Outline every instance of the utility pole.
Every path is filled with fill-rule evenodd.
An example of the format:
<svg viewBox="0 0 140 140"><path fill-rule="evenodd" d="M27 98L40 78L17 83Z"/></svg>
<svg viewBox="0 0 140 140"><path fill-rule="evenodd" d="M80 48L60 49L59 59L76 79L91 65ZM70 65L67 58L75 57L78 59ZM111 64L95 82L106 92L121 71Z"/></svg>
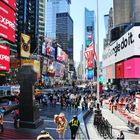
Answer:
<svg viewBox="0 0 140 140"><path fill-rule="evenodd" d="M99 11L98 4L98 0L97 1L97 45L96 43L97 49L96 47L97 51L97 101L99 104L99 95L100 97L99 92L100 89L99 88L100 85L99 84L99 75L100 73L99 66L100 68L99 64L100 66L99 61Z"/></svg>

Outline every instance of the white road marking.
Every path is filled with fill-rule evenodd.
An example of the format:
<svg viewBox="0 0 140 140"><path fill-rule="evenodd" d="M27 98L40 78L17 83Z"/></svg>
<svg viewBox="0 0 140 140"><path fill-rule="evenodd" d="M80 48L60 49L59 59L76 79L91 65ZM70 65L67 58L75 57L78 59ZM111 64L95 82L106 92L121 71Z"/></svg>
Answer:
<svg viewBox="0 0 140 140"><path fill-rule="evenodd" d="M9 123L13 124L15 122L11 121L4 121L4 123Z"/></svg>

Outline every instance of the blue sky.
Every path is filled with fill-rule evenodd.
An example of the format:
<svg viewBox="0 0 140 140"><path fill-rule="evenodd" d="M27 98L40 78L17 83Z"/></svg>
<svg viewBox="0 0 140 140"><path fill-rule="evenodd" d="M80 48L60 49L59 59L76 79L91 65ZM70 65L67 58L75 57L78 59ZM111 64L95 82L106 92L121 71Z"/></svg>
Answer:
<svg viewBox="0 0 140 140"><path fill-rule="evenodd" d="M74 22L74 60L77 62L81 61L80 60L80 52L82 45L84 41L84 9L85 7L90 10L94 10L96 15L96 9L97 11L96 4L97 0L72 0L70 13L72 18ZM105 37L105 31L104 20L104 16L106 13L107 15L111 6L112 8L112 1L114 0L98 0L99 4L99 46L100 60L102 60L103 41L103 40Z"/></svg>

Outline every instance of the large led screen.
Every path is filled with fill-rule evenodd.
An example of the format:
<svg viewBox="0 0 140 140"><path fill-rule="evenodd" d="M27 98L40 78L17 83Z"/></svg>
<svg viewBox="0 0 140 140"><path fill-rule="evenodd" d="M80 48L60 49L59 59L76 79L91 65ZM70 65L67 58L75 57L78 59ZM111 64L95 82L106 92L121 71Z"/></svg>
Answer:
<svg viewBox="0 0 140 140"><path fill-rule="evenodd" d="M2 45L0 45L0 70L9 71L10 65L10 51L9 47Z"/></svg>
<svg viewBox="0 0 140 140"><path fill-rule="evenodd" d="M89 69L87 75L88 80L94 79L93 78L93 70L91 69Z"/></svg>
<svg viewBox="0 0 140 140"><path fill-rule="evenodd" d="M5 4L4 3L0 1L0 37L2 37L10 41L15 42L15 19L16 15L14 11Z"/></svg>
<svg viewBox="0 0 140 140"><path fill-rule="evenodd" d="M16 10L16 0L1 0L4 2L8 5L15 10Z"/></svg>

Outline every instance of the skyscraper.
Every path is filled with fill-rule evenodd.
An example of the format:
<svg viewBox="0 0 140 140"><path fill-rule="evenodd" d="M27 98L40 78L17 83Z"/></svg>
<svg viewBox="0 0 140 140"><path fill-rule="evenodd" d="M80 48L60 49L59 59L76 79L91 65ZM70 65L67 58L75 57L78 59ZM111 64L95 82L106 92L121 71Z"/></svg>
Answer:
<svg viewBox="0 0 140 140"><path fill-rule="evenodd" d="M16 42L18 46L18 49L20 44L20 39L21 33L23 33L29 35L31 38L31 54L34 51L38 44L38 40L39 30L38 31L39 25L38 27L39 21L38 23L39 19L39 0L18 0L16 1L17 9L17 18L16 16L17 22L16 20L17 25L16 30L17 28L16 37Z"/></svg>
<svg viewBox="0 0 140 140"><path fill-rule="evenodd" d="M83 51L85 51L88 46L89 46L92 41L95 42L95 26L94 28L95 20L95 15L94 11L90 10L89 11L86 7L85 9L84 24L84 35L85 41L84 39L85 44L84 42L84 47ZM93 69L93 66L90 65L90 66L87 65L88 63L84 61L84 62L83 64L85 69L84 74L83 72L85 78L88 77L88 69L92 69ZM90 71L90 77L92 73L93 74L93 70L91 73L91 70ZM84 55L84 52L83 53Z"/></svg>
<svg viewBox="0 0 140 140"><path fill-rule="evenodd" d="M57 13L56 16L56 39L59 44L61 44L62 48L68 55L70 60L73 60L73 21L69 14L70 13Z"/></svg>
<svg viewBox="0 0 140 140"><path fill-rule="evenodd" d="M71 0L47 0L47 1L46 7L47 6L46 10L47 8L46 13L46 26L45 24L46 29L45 32L46 30L46 34L48 37L55 38L56 36L56 13L66 13L64 12L70 13L70 8Z"/></svg>

